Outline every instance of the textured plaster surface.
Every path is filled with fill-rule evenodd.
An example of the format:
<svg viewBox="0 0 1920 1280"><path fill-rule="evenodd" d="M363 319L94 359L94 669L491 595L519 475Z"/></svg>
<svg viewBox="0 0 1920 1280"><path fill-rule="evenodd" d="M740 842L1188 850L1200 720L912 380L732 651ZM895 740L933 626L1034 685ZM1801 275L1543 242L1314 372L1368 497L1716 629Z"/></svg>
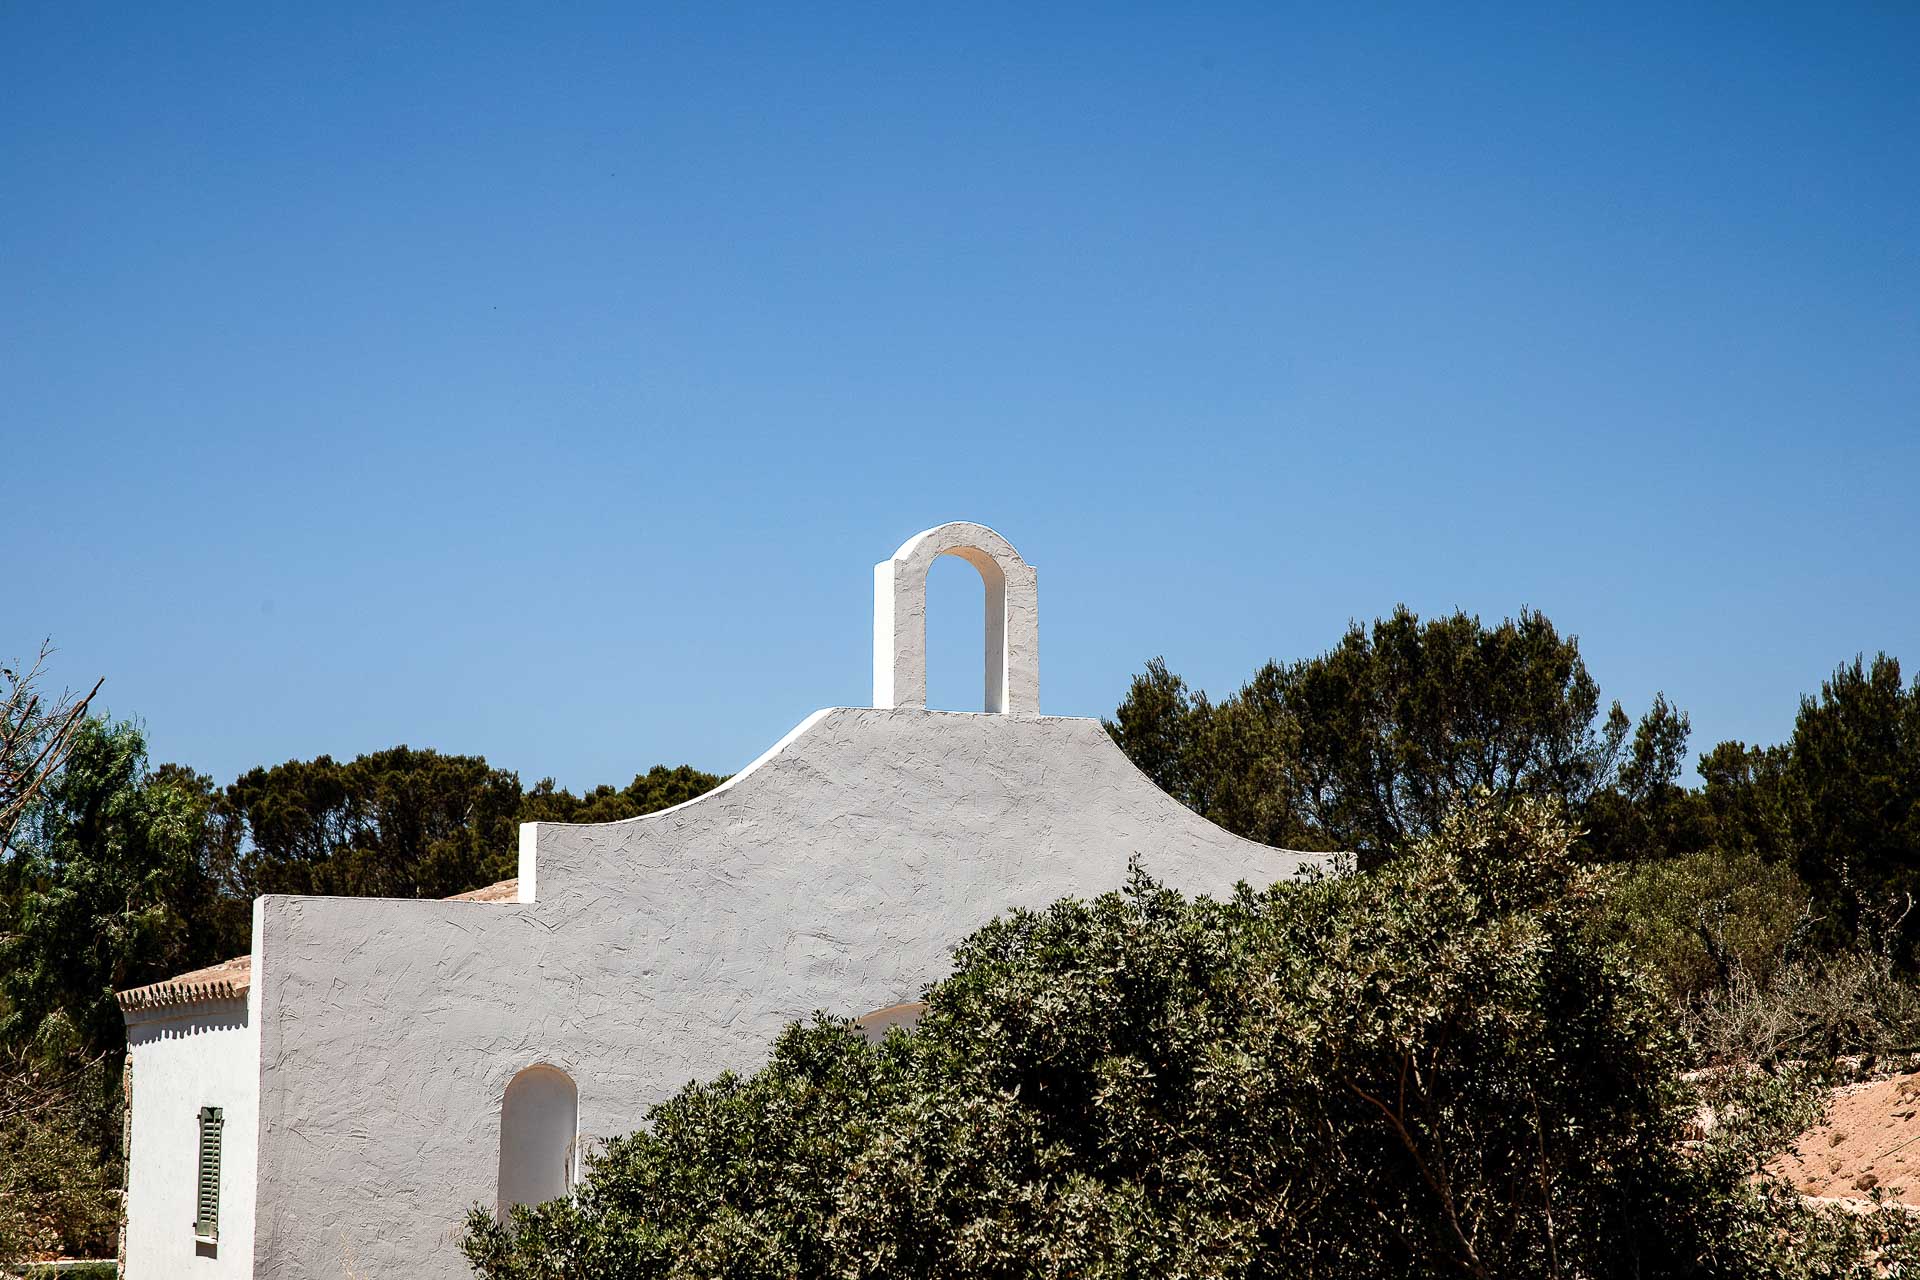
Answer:
<svg viewBox="0 0 1920 1280"><path fill-rule="evenodd" d="M1190 893L1226 894L1238 880L1262 885L1324 860L1242 841L1179 806L1141 775L1093 720L894 709L838 709L817 713L730 783L682 806L619 823L523 827L518 904L271 897L260 901L255 934L262 1087L256 1274L276 1280L361 1275L456 1278L467 1273L453 1245L466 1209L496 1202L502 1093L516 1072L538 1062L564 1069L577 1084L582 1132L603 1138L639 1127L646 1109L691 1079L755 1067L783 1022L823 1009L848 1016L918 999L924 985L948 972L951 947L999 912L1119 886L1135 853L1153 875Z"/></svg>
<svg viewBox="0 0 1920 1280"><path fill-rule="evenodd" d="M252 1275L259 1045L258 1026L244 998L228 998L186 1007L159 1008L127 1014L133 1086L126 1236L128 1280L179 1280L193 1276L213 1280ZM223 1109L219 1239L213 1246L196 1244L195 1230L200 1110L205 1105Z"/></svg>

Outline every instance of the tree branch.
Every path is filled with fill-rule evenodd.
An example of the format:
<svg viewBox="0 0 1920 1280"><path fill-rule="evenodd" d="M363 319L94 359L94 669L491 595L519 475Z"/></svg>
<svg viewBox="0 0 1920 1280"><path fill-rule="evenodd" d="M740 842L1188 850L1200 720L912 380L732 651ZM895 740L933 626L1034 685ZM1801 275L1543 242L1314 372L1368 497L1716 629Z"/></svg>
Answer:
<svg viewBox="0 0 1920 1280"><path fill-rule="evenodd" d="M1429 1166L1402 1117L1384 1103L1351 1081L1347 1081L1347 1087L1359 1097L1376 1108L1389 1123L1415 1164L1422 1178L1440 1201L1445 1212L1449 1226L1465 1257L1463 1265L1475 1276L1485 1277L1488 1273L1473 1244L1462 1228L1453 1198L1444 1180Z"/></svg>

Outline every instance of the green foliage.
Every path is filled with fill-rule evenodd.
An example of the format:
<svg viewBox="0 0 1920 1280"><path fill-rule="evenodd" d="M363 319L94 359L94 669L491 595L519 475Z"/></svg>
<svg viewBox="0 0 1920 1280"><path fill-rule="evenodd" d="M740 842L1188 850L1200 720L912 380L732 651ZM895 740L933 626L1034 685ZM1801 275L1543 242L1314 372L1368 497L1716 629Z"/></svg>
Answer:
<svg viewBox="0 0 1920 1280"><path fill-rule="evenodd" d="M546 779L524 794L516 774L491 767L483 758L401 747L364 755L344 765L327 756L251 770L227 788L218 805L231 899L245 904L258 894L275 892L398 897L445 897L511 876L517 868L517 825L523 821L603 822L650 812L701 795L721 779L690 768L657 766L622 789L603 785L578 798Z"/></svg>
<svg viewBox="0 0 1920 1280"><path fill-rule="evenodd" d="M1796 829L1804 828L1804 799L1792 768L1791 749L1784 746L1760 748L1729 740L1701 756L1698 765L1715 845L1731 854L1750 855L1769 862L1791 861Z"/></svg>
<svg viewBox="0 0 1920 1280"><path fill-rule="evenodd" d="M1572 831L1541 804L1521 802L1503 815L1489 804L1447 819L1408 856L1368 874L1243 892L1229 902L1187 901L1136 873L1124 891L1003 918L966 941L917 1029L871 1046L832 1019L787 1029L761 1071L691 1086L652 1113L648 1130L611 1142L574 1198L515 1212L505 1225L476 1209L464 1247L488 1280L570 1277L1210 1277L1867 1275L1868 1234L1888 1236L1893 1258L1912 1257L1911 1229L1879 1214L1855 1223L1815 1213L1755 1176L1765 1155L1808 1114L1805 1091L1777 1084L1721 1100L1729 1122L1691 1153L1682 1138L1700 1099L1682 1083L1683 1047L1653 992L1589 923L1608 877L1574 862Z"/></svg>
<svg viewBox="0 0 1920 1280"><path fill-rule="evenodd" d="M1190 689L1180 677L1169 670L1162 656L1148 661L1145 672L1133 678L1127 694L1105 727L1135 765L1163 790L1203 813L1210 807L1202 797L1202 787L1218 770L1205 767L1200 740L1212 710L1204 695Z"/></svg>
<svg viewBox="0 0 1920 1280"><path fill-rule="evenodd" d="M1882 653L1867 667L1859 657L1824 682L1818 698L1803 697L1791 744L1792 770L1803 801L1795 852L1800 873L1851 936L1863 927L1861 905L1882 906L1920 894L1920 679L1903 688L1898 661ZM1918 919L1909 915L1907 942Z"/></svg>
<svg viewBox="0 0 1920 1280"><path fill-rule="evenodd" d="M551 777L543 780L525 793L518 820L584 823L596 823L616 821L656 811L694 799L720 783L723 778L683 765L671 769L657 764L622 789L603 784L579 797L556 787Z"/></svg>
<svg viewBox="0 0 1920 1280"><path fill-rule="evenodd" d="M1435 830L1444 815L1471 795L1483 791L1505 804L1525 798L1554 799L1575 812L1611 785L1631 725L1616 703L1601 718L1598 691L1571 636L1562 637L1544 615L1528 610L1491 628L1464 612L1424 622L1403 605L1368 629L1354 624L1333 651L1292 664L1267 663L1237 694L1217 704L1188 689L1158 658L1136 679L1108 727L1115 739L1147 774L1188 806L1235 832L1271 844L1354 850L1367 866ZM1661 698L1636 737L1629 785L1666 800L1685 748L1687 721Z"/></svg>
<svg viewBox="0 0 1920 1280"><path fill-rule="evenodd" d="M1584 858L1633 864L1606 927L1652 965L1673 997L1695 1003L1710 992L1745 1011L1730 1023L1745 1025L1769 997L1788 931L1799 925L1802 943L1832 957L1884 949L1867 935L1893 928L1889 956L1903 972L1916 966L1920 899L1920 679L1903 686L1898 662L1884 654L1843 665L1801 704L1791 742L1772 748L1725 741L1699 757L1700 788L1683 783L1690 733L1689 718L1661 694L1632 731L1617 703L1600 718L1598 693L1573 640L1530 611L1491 629L1463 614L1424 623L1403 607L1368 630L1355 626L1331 652L1302 662L1266 665L1234 696L1215 704L1156 659L1134 681L1107 728L1151 779L1195 811L1248 838L1299 848L1352 850L1370 867L1433 828L1437 816L1471 792L1558 800L1579 820Z"/></svg>
<svg viewBox="0 0 1920 1280"><path fill-rule="evenodd" d="M101 1160L94 1146L58 1122L26 1120L0 1125L0 1264L51 1252L112 1250L119 1219L118 1179Z"/></svg>
<svg viewBox="0 0 1920 1280"><path fill-rule="evenodd" d="M54 697L42 692L41 681L52 644L44 641L31 665L0 661L0 872L4 872L16 826L47 779L59 770L72 744L73 735L103 681L96 682L92 691L82 698L69 693Z"/></svg>
<svg viewBox="0 0 1920 1280"><path fill-rule="evenodd" d="M12 890L0 942L0 1243L0 1258L47 1250L110 1251L118 1219L120 1071L125 1032L113 993L206 963L217 954L222 940L200 923L214 914L218 888L203 858L208 792L182 770L148 769L143 735L132 723L77 721L68 757L27 811L7 871Z"/></svg>
<svg viewBox="0 0 1920 1280"><path fill-rule="evenodd" d="M1726 853L1716 849L1666 860L1641 862L1622 869L1600 918L1606 935L1624 944L1637 961L1661 982L1667 994L1677 1003L1693 1002L1731 983L1736 972L1763 983L1770 979L1797 930L1804 931L1808 906L1807 890L1788 866L1766 862L1751 853Z"/></svg>
<svg viewBox="0 0 1920 1280"><path fill-rule="evenodd" d="M1714 842L1722 848L1792 865L1811 891L1818 913L1817 941L1828 950L1841 951L1860 945L1880 950L1873 933L1891 919L1905 919L1892 943L1894 959L1910 969L1920 916L1909 909L1920 896L1920 679L1903 687L1898 661L1882 653L1869 664L1859 657L1837 669L1815 696L1802 697L1791 741L1782 747L1761 748L1725 742L1701 757L1702 793Z"/></svg>
<svg viewBox="0 0 1920 1280"><path fill-rule="evenodd" d="M1585 849L1598 860L1645 862L1697 853L1707 848L1714 836L1710 810L1701 794L1682 785L1679 780L1686 764L1690 727L1688 715L1671 705L1661 692L1638 725L1612 784L1596 791L1580 813L1586 829Z"/></svg>
<svg viewBox="0 0 1920 1280"><path fill-rule="evenodd" d="M89 720L78 725L69 759L30 812L14 868L21 889L13 929L0 942L0 992L8 1005L0 1018L0 1041L18 1044L43 1035L49 1019L58 1017L76 1029L87 1052L118 1051L124 1033L114 993L211 960L209 941L189 926L213 901L215 888L201 859L204 805L175 775L148 771L144 736L132 723Z"/></svg>
<svg viewBox="0 0 1920 1280"><path fill-rule="evenodd" d="M240 897L248 900L262 892L401 897L445 897L512 874L521 787L512 772L491 768L484 759L400 746L339 763L327 756L248 771L225 790L223 810L229 821L240 825L234 876Z"/></svg>
<svg viewBox="0 0 1920 1280"><path fill-rule="evenodd" d="M1603 934L1619 941L1667 987L1699 1064L1721 1066L1796 1060L1823 1063L1843 1055L1883 1056L1920 1048L1920 991L1896 960L1897 932L1892 921L1870 908L1861 915L1869 927L1839 948L1821 944L1823 917L1792 867L1745 852L1730 854L1714 851L1626 869L1599 918Z"/></svg>
<svg viewBox="0 0 1920 1280"><path fill-rule="evenodd" d="M0 1268L43 1253L111 1252L119 1216L117 1162L104 1158L94 1137L111 1096L118 1093L118 1070L106 1058L78 1059L67 1043L29 1049L0 1049Z"/></svg>

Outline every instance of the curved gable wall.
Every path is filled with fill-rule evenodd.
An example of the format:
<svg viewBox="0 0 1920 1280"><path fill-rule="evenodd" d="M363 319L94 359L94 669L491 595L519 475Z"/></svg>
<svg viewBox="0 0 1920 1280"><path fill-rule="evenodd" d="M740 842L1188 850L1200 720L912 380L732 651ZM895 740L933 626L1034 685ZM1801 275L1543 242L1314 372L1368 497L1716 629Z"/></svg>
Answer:
<svg viewBox="0 0 1920 1280"><path fill-rule="evenodd" d="M648 1107L691 1079L754 1067L783 1023L821 1009L851 1014L910 999L947 971L950 948L996 913L1117 887L1135 854L1156 877L1189 893L1225 894L1241 879L1263 885L1325 860L1243 841L1188 812L1141 776L1095 720L846 707L818 713L726 786L679 807L622 822L581 826L543 824L523 830L522 904L295 898L263 899L255 949L263 1066L257 1273L266 1278L359 1272L456 1277L466 1273L450 1242L467 1207L493 1199L501 1098L509 1078L530 1062L552 1063L578 1082L581 1130L604 1137L636 1128Z"/></svg>

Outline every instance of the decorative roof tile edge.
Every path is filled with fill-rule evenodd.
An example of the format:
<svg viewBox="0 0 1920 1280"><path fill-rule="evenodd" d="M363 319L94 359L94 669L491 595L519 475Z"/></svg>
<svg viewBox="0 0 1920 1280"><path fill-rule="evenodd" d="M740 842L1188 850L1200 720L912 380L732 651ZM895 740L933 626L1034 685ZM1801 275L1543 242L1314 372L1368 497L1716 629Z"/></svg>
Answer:
<svg viewBox="0 0 1920 1280"><path fill-rule="evenodd" d="M116 999L123 1012L135 1012L206 1001L243 998L251 986L251 956L244 956L204 969L118 993Z"/></svg>

